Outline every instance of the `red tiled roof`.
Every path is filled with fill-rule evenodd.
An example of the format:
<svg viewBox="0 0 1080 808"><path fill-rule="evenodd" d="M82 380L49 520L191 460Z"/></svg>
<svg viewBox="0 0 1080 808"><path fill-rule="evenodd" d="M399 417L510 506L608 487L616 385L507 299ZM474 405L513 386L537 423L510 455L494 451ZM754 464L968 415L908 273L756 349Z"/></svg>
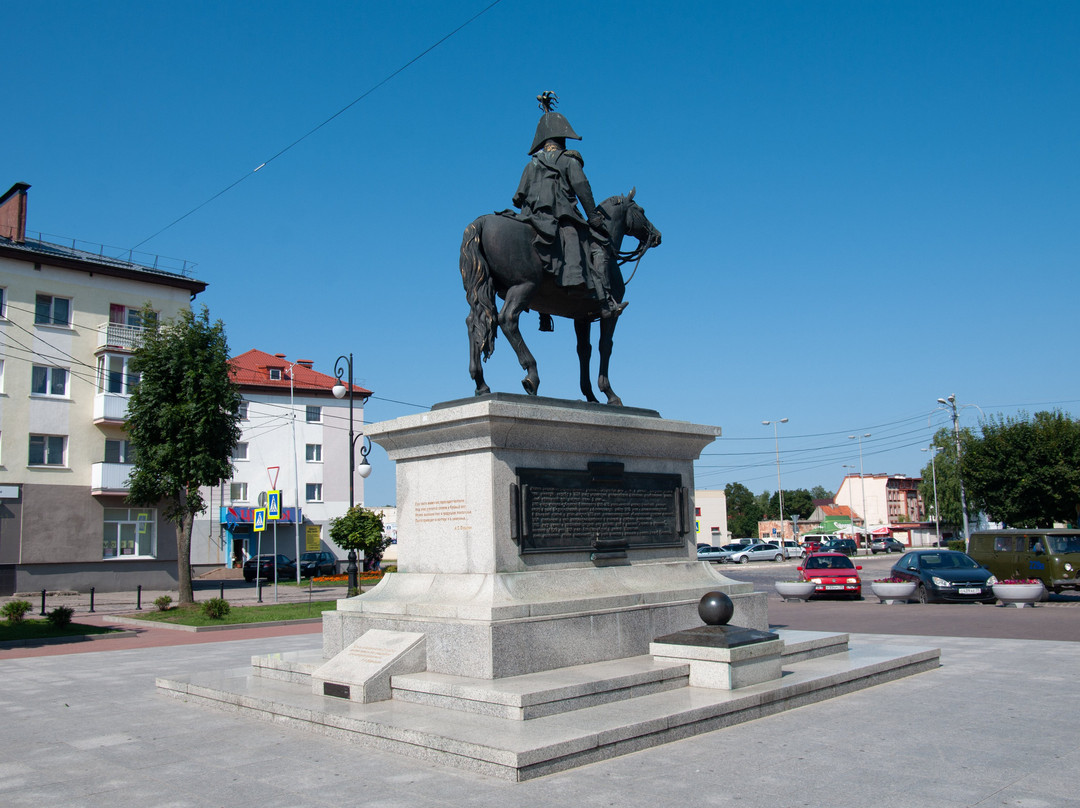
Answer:
<svg viewBox="0 0 1080 808"><path fill-rule="evenodd" d="M298 360L292 363L283 354L275 355L254 349L229 359L233 380L242 387L254 387L274 389L290 390L289 368L291 364L295 375L294 390L330 392L339 381L333 376L311 369L309 360ZM373 392L353 383L354 395L368 397ZM281 379L270 379L270 371L273 367L281 370Z"/></svg>
<svg viewBox="0 0 1080 808"><path fill-rule="evenodd" d="M853 513L850 507L845 505L820 505L822 512L825 516L853 516Z"/></svg>

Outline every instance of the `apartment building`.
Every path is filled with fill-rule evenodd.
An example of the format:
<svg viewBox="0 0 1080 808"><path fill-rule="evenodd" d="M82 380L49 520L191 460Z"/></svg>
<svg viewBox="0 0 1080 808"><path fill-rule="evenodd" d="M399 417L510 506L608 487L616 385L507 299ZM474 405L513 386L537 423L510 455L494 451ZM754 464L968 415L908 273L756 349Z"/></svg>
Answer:
<svg viewBox="0 0 1080 808"><path fill-rule="evenodd" d="M245 558L260 553L281 553L295 559L297 550L331 550L341 558L345 555L328 540L329 521L344 514L349 506L349 395L337 399L332 390L339 382L336 376L316 371L312 360L287 360L286 355L253 349L230 359L233 377L244 399L241 412L242 435L233 453L234 477L217 488L202 490L208 509L193 524L191 563L196 572L210 568L240 566ZM268 490L281 491L282 518L268 524L264 531L254 531L254 513ZM353 435L356 440L356 461L359 466L364 447L363 406L372 391L353 385ZM353 471L353 502L363 505L363 475Z"/></svg>
<svg viewBox="0 0 1080 808"><path fill-rule="evenodd" d="M133 452L123 428L129 393L137 379L128 367L142 330L140 312L148 302L159 318L173 318L207 287L191 276L189 265L178 262L166 270L161 259L140 263L128 255L109 257L105 248L80 247L81 242L62 243L27 233L28 184L18 182L0 198L0 593L68 589L109 591L175 587L177 555L175 533L158 508L133 508L125 502Z"/></svg>

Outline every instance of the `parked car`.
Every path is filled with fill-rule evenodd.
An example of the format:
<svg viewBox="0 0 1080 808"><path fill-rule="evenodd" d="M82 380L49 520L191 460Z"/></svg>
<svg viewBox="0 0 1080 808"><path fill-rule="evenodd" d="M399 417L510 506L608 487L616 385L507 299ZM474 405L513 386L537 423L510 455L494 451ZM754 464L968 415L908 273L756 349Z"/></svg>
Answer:
<svg viewBox="0 0 1080 808"><path fill-rule="evenodd" d="M733 553L746 549L747 545L739 543L732 543L718 547L714 547L708 544L704 549L699 547L697 555L698 560L706 560L721 563L728 561Z"/></svg>
<svg viewBox="0 0 1080 808"><path fill-rule="evenodd" d="M836 538L822 544L820 548L820 552L832 552L850 556L856 555L858 550L858 546L854 539L846 539Z"/></svg>
<svg viewBox="0 0 1080 808"><path fill-rule="evenodd" d="M806 549L797 542L792 540L786 540L779 544L783 553L785 558L801 558L807 553Z"/></svg>
<svg viewBox="0 0 1080 808"><path fill-rule="evenodd" d="M1011 529L973 532L968 545L968 555L1001 579L1039 579L1048 591L1059 593L1065 589L1080 590L1080 531L1064 529Z"/></svg>
<svg viewBox="0 0 1080 808"><path fill-rule="evenodd" d="M277 580L296 579L296 567L292 560L282 554L274 555L270 553L253 557L244 562L243 569L244 580L250 583L256 579L256 568L258 572L258 577L273 580L275 576L275 566L277 571Z"/></svg>
<svg viewBox="0 0 1080 808"><path fill-rule="evenodd" d="M920 603L941 602L972 602L995 603L992 586L997 580L992 573L963 552L938 549L922 549L908 552L893 565L891 576L917 582L915 597Z"/></svg>
<svg viewBox="0 0 1080 808"><path fill-rule="evenodd" d="M338 560L332 552L326 551L306 552L300 556L301 578L307 578L321 576L337 575L338 569Z"/></svg>
<svg viewBox="0 0 1080 808"><path fill-rule="evenodd" d="M740 545L738 549L730 554L729 560L736 563L747 563L748 561L767 560L782 561L784 557L780 547L775 544L767 543Z"/></svg>
<svg viewBox="0 0 1080 808"><path fill-rule="evenodd" d="M872 540L870 546L871 552L875 554L882 552L887 554L892 552L903 553L909 548L902 543L890 537L879 537Z"/></svg>
<svg viewBox="0 0 1080 808"><path fill-rule="evenodd" d="M815 585L815 595L822 594L845 595L853 600L861 599L861 579L859 575L860 566L856 566L846 554L832 552L820 552L808 554L798 568L803 580L812 581Z"/></svg>
<svg viewBox="0 0 1080 808"><path fill-rule="evenodd" d="M825 543L840 538L837 534L823 534L805 534L800 537L804 547L807 553L820 551L821 546Z"/></svg>

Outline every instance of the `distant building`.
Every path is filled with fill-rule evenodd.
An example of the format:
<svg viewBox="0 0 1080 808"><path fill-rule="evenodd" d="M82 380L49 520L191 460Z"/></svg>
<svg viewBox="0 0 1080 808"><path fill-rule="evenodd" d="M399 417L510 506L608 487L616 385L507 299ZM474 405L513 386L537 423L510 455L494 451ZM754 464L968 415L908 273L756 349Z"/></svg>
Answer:
<svg viewBox="0 0 1080 808"><path fill-rule="evenodd" d="M732 538L728 530L726 504L726 494L724 490L695 490L694 495L696 539L697 543L711 544L718 546L728 543Z"/></svg>
<svg viewBox="0 0 1080 808"><path fill-rule="evenodd" d="M119 258L108 257L104 247L82 249L27 234L28 184L18 183L0 197L0 583L0 593L66 589L109 591L175 587L177 551L174 527L164 519L160 508L132 508L125 500L133 456L124 428L130 391L138 380L128 366L142 333L141 309L149 303L158 318L175 318L207 285L191 276L185 263L167 271L153 255L146 264L134 261L128 250Z"/></svg>
<svg viewBox="0 0 1080 808"><path fill-rule="evenodd" d="M234 476L216 488L202 490L209 509L193 525L191 564L196 569L240 565L247 556L277 552L295 558L298 535L300 550L330 550L342 559L348 555L329 541L328 522L344 514L349 507L349 398L336 399L332 392L338 378L314 370L312 360L289 361L284 354L272 354L252 349L229 360L233 374L244 400L241 416L242 435L233 454ZM268 489L281 491L282 518L259 533L254 530L254 510L262 505L261 497ZM354 385L353 431L356 438L356 463L360 463L363 440L363 407L371 391ZM363 477L353 474L355 504L363 505Z"/></svg>
<svg viewBox="0 0 1080 808"><path fill-rule="evenodd" d="M834 498L836 505L844 505L864 518L868 530L901 522L923 522L927 517L926 509L919 491L920 478L901 475L875 474L860 475L850 473L843 480ZM863 504L863 489L865 485L865 514Z"/></svg>

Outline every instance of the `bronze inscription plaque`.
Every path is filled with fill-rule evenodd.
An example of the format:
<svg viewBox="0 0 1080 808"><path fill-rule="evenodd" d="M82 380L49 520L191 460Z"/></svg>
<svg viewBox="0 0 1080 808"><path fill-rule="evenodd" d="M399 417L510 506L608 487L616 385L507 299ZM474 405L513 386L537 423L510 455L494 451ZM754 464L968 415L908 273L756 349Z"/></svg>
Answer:
<svg viewBox="0 0 1080 808"><path fill-rule="evenodd" d="M681 546L686 518L682 511L686 498L679 474L625 473L620 463L591 463L585 471L518 468L517 495L520 505L515 511L520 522L518 534L521 552L588 551L594 550L597 541L621 540L629 548Z"/></svg>

